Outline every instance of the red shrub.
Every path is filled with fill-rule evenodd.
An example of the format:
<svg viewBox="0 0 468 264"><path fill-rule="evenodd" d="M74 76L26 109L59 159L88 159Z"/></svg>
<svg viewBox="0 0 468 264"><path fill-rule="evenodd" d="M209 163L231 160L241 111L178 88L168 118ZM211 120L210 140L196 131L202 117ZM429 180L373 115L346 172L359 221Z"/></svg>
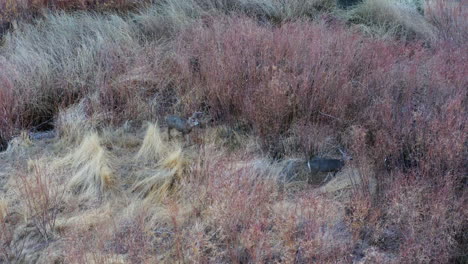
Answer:
<svg viewBox="0 0 468 264"><path fill-rule="evenodd" d="M466 57L466 47L441 46L431 50L423 48L417 43L406 46L401 43L366 39L362 36L340 28L328 28L320 23L287 23L277 28L267 28L245 18L229 18L216 21L212 26L198 25L182 34L178 40L177 58L181 67L179 82L184 94L195 94L199 105L208 104L214 116L227 120L244 119L248 121L256 133L266 140L265 145L277 144L280 136L288 132L291 126L299 120L319 125L330 125L338 136L346 128L356 124L369 130L369 154L380 164L390 155L401 164L406 162L407 167L451 163L451 168L460 167L464 132L463 88L468 85L463 61ZM459 136L450 156L437 158L431 154L449 131Z"/></svg>
<svg viewBox="0 0 468 264"><path fill-rule="evenodd" d="M185 257L203 258L208 262L251 262L255 263L272 262L307 262L316 261L326 263L338 263L348 259L351 243L351 236L341 218L342 209L338 204L319 195L308 193L293 198L278 191L273 171L266 160L256 160L251 155L244 153L220 154L215 148L206 147L200 156L200 163L194 169L193 177L184 194L201 213L191 217L184 229L186 238L183 243L187 248Z"/></svg>
<svg viewBox="0 0 468 264"><path fill-rule="evenodd" d="M468 10L465 3L462 1L440 0L432 0L426 6L425 15L430 22L435 25L439 32L440 39L463 45L468 41Z"/></svg>
<svg viewBox="0 0 468 264"><path fill-rule="evenodd" d="M387 190L386 199L386 218L380 223L380 226L396 226L399 230L401 234L400 259L406 263L426 263L424 262L451 263L455 260L451 257L461 256L460 253L463 254L463 248L458 248L456 237L464 233L463 226L466 222L467 212L463 203L466 203L466 195L461 200L453 194L453 178L449 175L445 175L445 183L440 186L432 186L426 182L419 181L416 176L400 175L394 183Z"/></svg>
<svg viewBox="0 0 468 264"><path fill-rule="evenodd" d="M49 242L53 237L55 230L56 221L58 216L65 192L63 180L59 179L57 173L49 171L42 165L38 162L33 162L31 176L21 173L17 176L17 186L21 199L21 203L28 215L37 231L38 231L46 242Z"/></svg>
<svg viewBox="0 0 468 264"><path fill-rule="evenodd" d="M408 199L408 203L422 203L434 200L446 209L452 200L455 211L462 210L464 172L466 168L464 157L466 145L466 89L468 85L466 61L467 47L440 42L435 48L425 48L419 43L407 44L369 39L341 28L329 28L319 23L288 23L272 28L261 26L250 20L242 18L230 18L216 21L211 25L196 25L178 38L177 58L180 68L178 82L182 94L194 94L190 106L208 105L212 114L222 120L246 120L264 141L264 146L271 149L271 145L279 144L280 138L290 132L296 133L307 146L303 146L307 152L319 148L320 143L310 143L323 138L313 127L326 127L332 136L339 139L351 149L358 150L356 166L361 161L374 164L379 182L379 191L399 193L394 184L412 178L416 179L411 186L431 186L422 198ZM394 211L392 200L371 201L356 197L356 201L363 200L358 235L361 229L380 222L383 214L375 214L375 209ZM412 218L398 223L403 226L411 223L418 226L408 239L413 239L413 245L403 250L424 257L429 256L422 242L433 236L419 228L426 224L441 232L432 222L419 222ZM445 249L455 250L457 246L451 241L462 228L461 217L444 210L438 218L447 220L447 229L456 230L437 242ZM360 135L350 141L344 132L360 127ZM444 261L454 252L431 257ZM400 193L397 199L405 199L406 193ZM448 198L444 201L439 199L442 192ZM297 129L310 129L309 133ZM371 223L366 222L370 217L374 219ZM381 171L385 166L389 172ZM237 219L231 215L227 219Z"/></svg>

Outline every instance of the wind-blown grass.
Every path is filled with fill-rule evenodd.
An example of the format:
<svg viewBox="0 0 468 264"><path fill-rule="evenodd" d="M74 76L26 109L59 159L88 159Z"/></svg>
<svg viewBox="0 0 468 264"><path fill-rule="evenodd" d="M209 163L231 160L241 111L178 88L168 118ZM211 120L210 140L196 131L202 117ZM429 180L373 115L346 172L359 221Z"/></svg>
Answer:
<svg viewBox="0 0 468 264"><path fill-rule="evenodd" d="M433 41L437 33L434 27L424 16L422 12L423 8L421 1L413 0L398 0L394 1L378 0L364 0L354 8L348 11L345 16L352 22L362 26L363 31L382 37L392 38L396 36L401 39L423 39L429 41Z"/></svg>
<svg viewBox="0 0 468 264"><path fill-rule="evenodd" d="M168 151L168 147L164 141L163 141L161 133L157 123L155 124L149 124L146 132L145 137L139 150L135 158L138 161L140 161L146 164L152 162L154 163L160 161Z"/></svg>
<svg viewBox="0 0 468 264"><path fill-rule="evenodd" d="M465 251L466 208L466 127L467 47L464 42L462 11L420 9L410 1L368 1L347 10L335 10L334 1L278 0L168 0L156 2L133 13L46 12L31 25L21 21L18 28L5 36L0 52L0 142L51 119L59 137L49 142L29 138L27 133L10 141L10 150L0 154L0 197L9 201L7 210L0 211L0 241L0 262L27 256L31 262L109 263L119 261L142 263L318 262L322 263L353 262L385 263L428 262L448 263L461 260ZM35 159L39 155L48 155L51 161L47 169L59 174L67 191L58 209L42 213L58 213L54 233L59 239L37 246L42 241L31 227L33 217L19 217L21 198L45 197L45 193L18 195L11 187L12 175L35 176L24 169L25 157ZM343 146L355 158L336 178L336 183L317 188L298 182L284 188L277 183L286 160L295 157L301 162L313 156L332 157L337 146ZM213 121L191 134L194 144L169 143L157 125L139 126L145 121L161 120L167 113L184 115L203 110ZM364 34L354 28L358 25L372 34ZM19 187L25 189L31 182L20 182Z"/></svg>
<svg viewBox="0 0 468 264"><path fill-rule="evenodd" d="M105 193L113 190L118 182L112 169L111 158L108 152L101 146L99 136L96 134L91 134L86 136L80 146L76 148L73 152L61 159L55 166L65 168L70 166L71 170L72 176L69 180L68 187L73 193L82 194L88 197L98 198L102 197Z"/></svg>

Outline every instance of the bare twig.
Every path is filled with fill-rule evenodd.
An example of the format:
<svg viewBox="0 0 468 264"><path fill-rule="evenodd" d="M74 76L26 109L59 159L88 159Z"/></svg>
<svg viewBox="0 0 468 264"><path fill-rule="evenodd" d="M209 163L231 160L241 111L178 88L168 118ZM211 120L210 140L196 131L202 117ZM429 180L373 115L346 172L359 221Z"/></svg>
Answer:
<svg viewBox="0 0 468 264"><path fill-rule="evenodd" d="M328 114L324 113L320 111L317 112L320 113L322 115L332 118L337 120L342 121L341 119Z"/></svg>

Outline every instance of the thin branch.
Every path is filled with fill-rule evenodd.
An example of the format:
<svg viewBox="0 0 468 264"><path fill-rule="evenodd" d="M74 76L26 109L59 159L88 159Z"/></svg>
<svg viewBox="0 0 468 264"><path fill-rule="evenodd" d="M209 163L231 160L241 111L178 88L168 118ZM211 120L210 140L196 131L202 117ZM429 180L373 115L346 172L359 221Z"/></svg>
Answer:
<svg viewBox="0 0 468 264"><path fill-rule="evenodd" d="M328 114L324 113L320 111L318 111L319 113L323 115L337 120L342 121L341 119Z"/></svg>

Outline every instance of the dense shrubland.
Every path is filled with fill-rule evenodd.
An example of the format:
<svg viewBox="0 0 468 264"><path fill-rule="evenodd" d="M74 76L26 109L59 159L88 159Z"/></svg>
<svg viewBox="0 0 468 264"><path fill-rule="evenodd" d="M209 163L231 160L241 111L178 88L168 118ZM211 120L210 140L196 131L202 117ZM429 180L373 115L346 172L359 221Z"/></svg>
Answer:
<svg viewBox="0 0 468 264"><path fill-rule="evenodd" d="M4 35L0 49L0 145L11 142L1 161L0 178L7 179L0 189L0 242L6 246L0 252L0 261L37 258L44 263L51 255L68 263L238 262L363 263L446 263L466 260L466 146L466 88L468 84L467 8L458 1L399 1L367 0L347 10L337 8L334 1L222 0L167 0L135 5L137 1L68 1L18 2L0 17L5 21L19 20L12 31ZM284 191L275 181L284 158L334 155L337 147L345 147L355 158L341 177L353 179L347 196L328 191L334 183L317 188L304 185ZM194 145L188 147L169 141L158 128L166 114L187 115L200 109L211 120L206 129L194 133ZM23 129L48 129L53 126L60 137L49 144L34 143L20 134ZM149 124L145 132L145 121L160 121L156 126ZM43 249L34 249L33 244L45 245Z"/></svg>

